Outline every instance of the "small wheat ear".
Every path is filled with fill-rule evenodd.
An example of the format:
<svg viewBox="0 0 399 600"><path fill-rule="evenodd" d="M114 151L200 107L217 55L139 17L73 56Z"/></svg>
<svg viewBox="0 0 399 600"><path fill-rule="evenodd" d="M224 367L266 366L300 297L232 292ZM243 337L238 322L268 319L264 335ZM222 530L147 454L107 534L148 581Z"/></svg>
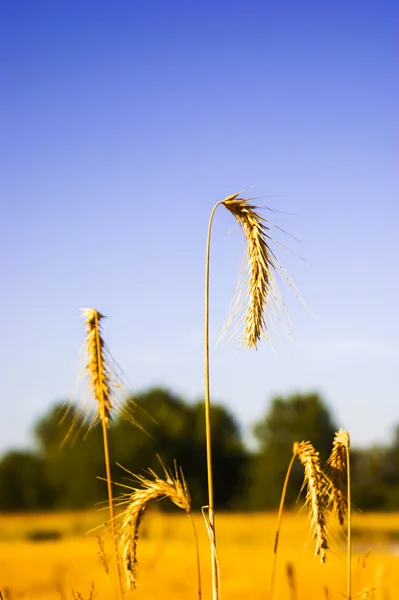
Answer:
<svg viewBox="0 0 399 600"><path fill-rule="evenodd" d="M349 432L340 429L335 435L331 454L327 462L329 469L329 475L331 483L330 490L330 499L332 503L333 512L336 514L340 525L344 524L347 511L347 501L345 495L345 481L347 469L347 450L350 444Z"/></svg>
<svg viewBox="0 0 399 600"><path fill-rule="evenodd" d="M119 498L119 505L127 505L121 516L120 533L120 546L124 567L127 589L136 589L137 561L137 549L139 534L139 528L145 512L150 501L168 498L177 506L191 516L191 498L183 474L175 470L174 476L170 471L164 470L165 479L161 479L152 469L148 470L153 479L134 474L124 468L142 487L137 488L126 485L118 484L130 490Z"/></svg>
<svg viewBox="0 0 399 600"><path fill-rule="evenodd" d="M305 474L302 489L306 486L306 496L305 503L308 507L310 512L310 524L312 536L316 542L316 554L320 556L322 562L326 562L326 553L329 547L327 538L326 525L324 513L324 496L327 483L327 479L320 466L319 455L316 451L311 443L307 441L294 443L292 456L288 467L283 486L278 513L273 554L273 558L269 594L269 600L273 600L279 539L286 494L290 477L295 459L298 458L304 467Z"/></svg>
<svg viewBox="0 0 399 600"><path fill-rule="evenodd" d="M303 487L306 487L306 496L305 501L310 513L310 526L313 537L316 543L315 553L320 556L321 562L325 562L327 557L327 551L329 547L327 538L326 523L324 514L325 510L325 504L324 500L326 485L326 477L320 465L319 454L308 440L303 442L294 444L294 452L298 457L304 468L305 473Z"/></svg>
<svg viewBox="0 0 399 600"><path fill-rule="evenodd" d="M329 498L332 503L333 510L336 514L341 525L344 525L346 515L347 535L347 599L351 600L352 596L352 542L351 519L351 482L350 459L350 434L341 428L335 435L331 454L328 460L328 464L330 468L330 475ZM344 493L345 477L346 472L346 500Z"/></svg>

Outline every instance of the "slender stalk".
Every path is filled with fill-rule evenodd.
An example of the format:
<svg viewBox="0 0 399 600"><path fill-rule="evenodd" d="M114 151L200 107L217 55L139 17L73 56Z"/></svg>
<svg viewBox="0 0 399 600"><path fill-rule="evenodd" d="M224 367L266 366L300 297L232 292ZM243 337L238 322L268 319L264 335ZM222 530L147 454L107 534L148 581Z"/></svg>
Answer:
<svg viewBox="0 0 399 600"><path fill-rule="evenodd" d="M211 410L210 399L209 353L209 284L210 262L211 231L214 214L217 208L222 202L218 202L214 207L211 213L208 226L206 253L205 284L204 332L204 368L205 390L205 420L206 442L208 489L209 522L213 533L214 544L211 545L212 561L212 586L213 600L219 600L219 589L217 559L215 550L216 546L215 520L214 517L214 498L213 479L212 458L211 435L210 410Z"/></svg>
<svg viewBox="0 0 399 600"><path fill-rule="evenodd" d="M98 388L100 412L102 427L104 447L104 456L105 462L108 493L111 528L114 546L116 564L118 573L119 589L119 597L122 598L124 593L118 547L118 540L116 530L111 478L108 441L107 420L104 408L105 403L104 393L101 384ZM101 345L99 331L98 315L96 310L95 315L95 321L96 341L99 372L103 371Z"/></svg>
<svg viewBox="0 0 399 600"><path fill-rule="evenodd" d="M197 532L194 520L191 511L188 515L192 525L195 540L196 550L197 575L198 577L198 600L202 600L202 594L201 575L200 564L199 545Z"/></svg>
<svg viewBox="0 0 399 600"><path fill-rule="evenodd" d="M273 555L273 561L271 579L269 596L269 600L272 600L274 591L274 587L275 577L277 562L277 554L279 538L279 534L281 526L284 505L288 484L294 461L296 457L296 453L294 452L288 467L284 483L281 497L280 502L278 515L277 522L275 539Z"/></svg>
<svg viewBox="0 0 399 600"><path fill-rule="evenodd" d="M348 600L351 600L352 596L351 584L351 580L352 546L351 518L351 485L350 462L350 457L349 440L345 447L346 451L347 465L347 579L347 594Z"/></svg>

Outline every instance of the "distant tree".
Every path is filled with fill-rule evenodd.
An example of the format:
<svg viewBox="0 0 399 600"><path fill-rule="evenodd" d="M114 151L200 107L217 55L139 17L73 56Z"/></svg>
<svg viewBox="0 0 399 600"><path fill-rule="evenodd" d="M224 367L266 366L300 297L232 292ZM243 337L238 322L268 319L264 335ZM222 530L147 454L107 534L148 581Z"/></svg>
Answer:
<svg viewBox="0 0 399 600"><path fill-rule="evenodd" d="M45 466L43 459L31 452L17 451L12 451L3 456L0 462L0 509L10 511L34 510L53 507L55 498L54 491L46 479Z"/></svg>
<svg viewBox="0 0 399 600"><path fill-rule="evenodd" d="M250 502L253 507L258 508L277 505L288 464L292 455L292 449L295 441L310 441L319 452L322 463L326 461L331 451L332 443L336 426L328 409L319 395L314 393L298 394L286 398L278 397L273 400L267 414L254 428L254 434L259 443L259 452L252 460L252 481L250 487ZM287 494L287 503L295 501L303 476L301 465L296 464L293 470L290 487Z"/></svg>
<svg viewBox="0 0 399 600"><path fill-rule="evenodd" d="M162 475L160 459L167 469L173 469L175 463L182 468L190 490L194 507L199 508L207 502L207 487L204 418L204 408L202 403L190 404L168 390L156 388L136 396L128 402L132 423L116 416L110 426L109 437L113 481L125 485L137 486L137 481L123 469L139 474L151 468ZM62 508L89 506L106 499L102 453L102 441L100 427L95 427L88 432L77 409L71 409L66 415L63 406L59 405L50 410L37 424L35 430L37 444L45 466L46 477L55 491L55 505ZM215 501L217 506L226 508L233 505L242 488L247 457L236 421L226 409L219 405L212 405L212 425L215 490ZM114 491L116 496L128 490L115 484Z"/></svg>
<svg viewBox="0 0 399 600"><path fill-rule="evenodd" d="M46 477L56 494L55 505L59 508L74 508L90 506L106 499L106 483L99 478L105 477L102 452L102 442L101 431L98 426L88 431L82 417L77 409L73 407L66 413L64 405L59 404L52 408L37 424L35 428L35 434L40 453L44 460Z"/></svg>
<svg viewBox="0 0 399 600"><path fill-rule="evenodd" d="M214 498L216 507L230 508L241 506L241 500L247 480L248 453L244 447L239 426L234 417L221 404L212 404L211 411L212 459L213 463L214 485ZM207 500L207 482L206 459L204 405L202 401L193 406L193 425L191 429L192 440L195 444L195 453L192 457L191 464L187 466L195 477L196 484L201 486L201 501L203 505Z"/></svg>
<svg viewBox="0 0 399 600"><path fill-rule="evenodd" d="M399 498L397 485L392 480L389 482L390 476L386 477L386 460L389 453L389 449L384 447L373 447L365 449L351 449L352 500L354 507L364 510L385 510L389 508L395 508L395 498L397 503Z"/></svg>
<svg viewBox="0 0 399 600"><path fill-rule="evenodd" d="M162 471L158 456L167 468L173 468L174 462L182 468L190 490L194 507L198 508L207 502L207 486L204 417L204 403L190 404L165 389L156 388L135 397L135 416L141 428L134 427L126 421L119 420L110 431L110 441L115 460L134 473L138 473L151 466L157 473ZM234 419L226 409L219 405L213 405L211 410L212 420L213 451L216 505L227 508L232 505L242 480L243 464L246 456L238 427ZM127 476L121 469L114 469L114 479L118 481Z"/></svg>

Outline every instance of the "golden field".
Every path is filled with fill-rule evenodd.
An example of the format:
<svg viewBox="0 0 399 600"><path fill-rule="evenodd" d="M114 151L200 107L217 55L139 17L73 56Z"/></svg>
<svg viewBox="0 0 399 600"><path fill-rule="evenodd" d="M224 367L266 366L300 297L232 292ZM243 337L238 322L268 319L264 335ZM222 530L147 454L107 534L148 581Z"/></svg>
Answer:
<svg viewBox="0 0 399 600"><path fill-rule="evenodd" d="M92 586L96 592L91 597L101 600L115 599L114 584L105 571L96 535L101 534L111 558L111 545L104 528L90 532L107 518L106 512L89 511L77 513L58 513L38 515L4 515L0 517L0 587L4 599L61 600L72 598L72 589L79 593L84 600L89 599ZM138 550L140 568L139 575L140 585L137 592L126 594L126 598L194 600L198 597L196 558L192 526L185 514L165 514L150 509L141 526ZM227 600L267 600L276 517L274 513L256 514L218 514L216 524L222 581L222 597ZM284 515L280 541L275 598L285 600L340 599L344 597L346 570L344 541L334 528L329 531L332 541L327 563L322 565L313 554L306 511ZM355 514L353 518L354 550L353 567L353 597L395 600L399 594L399 514ZM197 513L195 517L200 544L203 599L211 598L209 544L202 516ZM294 588L290 586L287 576L287 563L293 566Z"/></svg>

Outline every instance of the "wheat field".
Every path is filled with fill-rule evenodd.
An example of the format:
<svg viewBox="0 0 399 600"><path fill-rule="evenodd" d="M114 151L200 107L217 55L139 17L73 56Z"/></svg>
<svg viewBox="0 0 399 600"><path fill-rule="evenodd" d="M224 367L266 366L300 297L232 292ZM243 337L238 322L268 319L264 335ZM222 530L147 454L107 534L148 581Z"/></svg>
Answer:
<svg viewBox="0 0 399 600"><path fill-rule="evenodd" d="M4 599L59 600L74 598L108 600L116 598L115 579L110 583L103 561L112 560L112 545L110 535L103 528L90 532L106 519L106 513L99 511L0 517L0 586ZM171 599L182 600L198 598L195 546L191 524L185 514L166 514L150 508L141 525L138 552L138 589L126 594L124 598ZM222 597L228 600L267 600L276 520L276 513L254 514L217 514L218 549L222 579ZM322 565L314 553L314 546L310 538L308 520L304 511L285 513L280 538L279 560L276 577L275 597L282 600L340 599L344 597L346 572L345 540L333 534L333 546L326 563ZM399 514L366 514L354 513L353 518L354 549L353 564L353 597L380 600L395 600L399 587L398 555L399 544ZM208 537L201 514L194 514L200 545L203 599L211 598L211 580ZM98 534L105 544L105 554L99 549Z"/></svg>

